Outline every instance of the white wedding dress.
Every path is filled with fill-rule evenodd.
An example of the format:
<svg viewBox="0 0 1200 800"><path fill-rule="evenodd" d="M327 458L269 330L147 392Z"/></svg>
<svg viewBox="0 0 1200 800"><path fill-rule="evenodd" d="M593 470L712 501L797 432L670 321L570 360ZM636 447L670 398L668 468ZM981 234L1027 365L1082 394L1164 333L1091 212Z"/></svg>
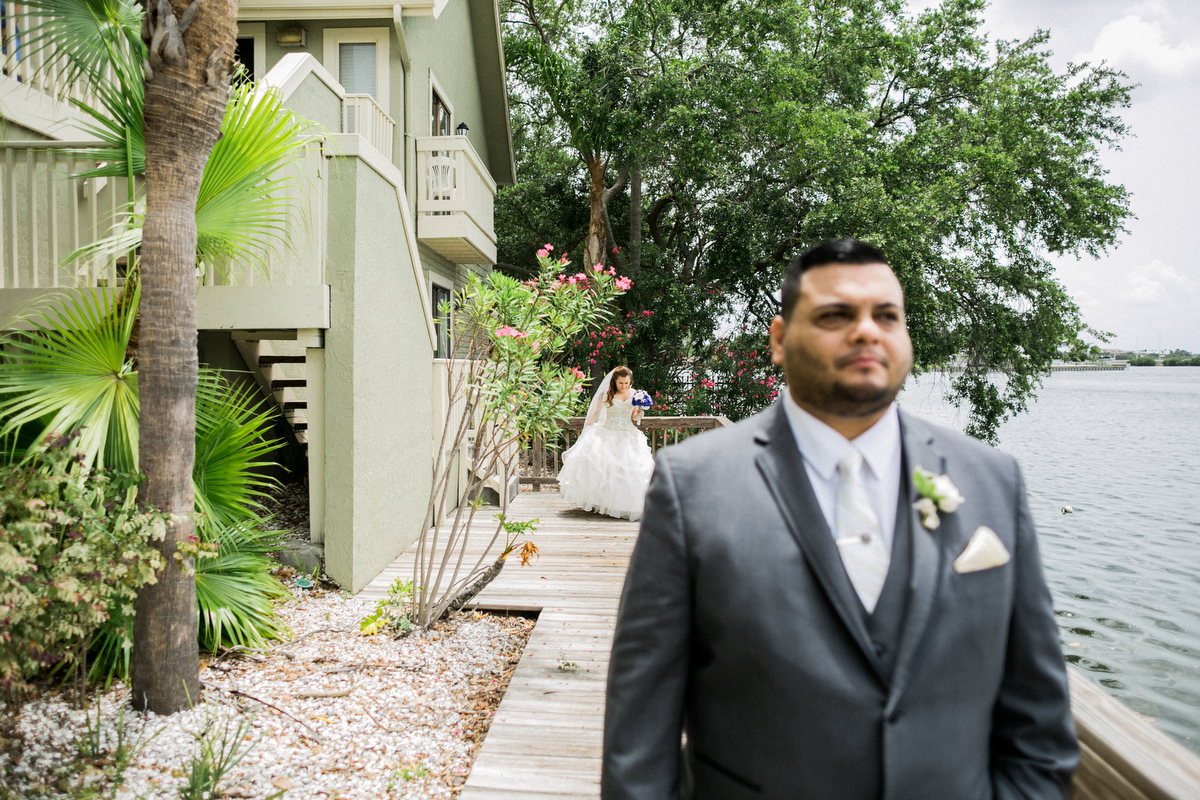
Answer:
<svg viewBox="0 0 1200 800"><path fill-rule="evenodd" d="M646 491L654 465L653 456L645 436L631 419L634 408L631 401L614 399L611 404L603 407L596 422L585 427L576 443L563 453L558 480L563 498L576 507L614 517L638 520L642 513Z"/></svg>

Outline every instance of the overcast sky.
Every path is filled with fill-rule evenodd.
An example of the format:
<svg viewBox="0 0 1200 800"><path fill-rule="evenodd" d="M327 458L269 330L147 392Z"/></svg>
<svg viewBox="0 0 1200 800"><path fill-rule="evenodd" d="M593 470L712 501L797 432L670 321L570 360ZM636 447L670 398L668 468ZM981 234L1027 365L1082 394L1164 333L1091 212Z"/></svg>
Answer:
<svg viewBox="0 0 1200 800"><path fill-rule="evenodd" d="M985 17L991 38L1025 38L1039 28L1050 30L1055 65L1060 68L1068 62L1107 60L1140 86L1132 94L1132 105L1123 115L1132 132L1119 151L1107 151L1103 158L1112 179L1131 191L1134 218L1116 247L1100 259L1066 257L1055 261L1058 275L1093 327L1116 334L1111 346L1152 349L1179 348L1200 353L1200 4L1197 0L992 0ZM936 4L925 0L912 0L917 8Z"/></svg>

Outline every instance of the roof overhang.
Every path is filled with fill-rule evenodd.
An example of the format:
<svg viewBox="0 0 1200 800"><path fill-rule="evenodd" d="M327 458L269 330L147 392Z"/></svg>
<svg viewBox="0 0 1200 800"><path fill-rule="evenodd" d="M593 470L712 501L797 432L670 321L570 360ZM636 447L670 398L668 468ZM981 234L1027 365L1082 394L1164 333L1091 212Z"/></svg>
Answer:
<svg viewBox="0 0 1200 800"><path fill-rule="evenodd" d="M240 4L238 15L239 21L281 20L285 21L313 19L318 20L389 19L399 16L423 16L437 18L449 0L403 0L399 3L352 0L348 2L330 2L326 0L245 0Z"/></svg>
<svg viewBox="0 0 1200 800"><path fill-rule="evenodd" d="M492 177L499 185L513 185L516 181L515 159L511 129L501 25L497 0L468 0L471 19L483 112L487 129L488 153Z"/></svg>

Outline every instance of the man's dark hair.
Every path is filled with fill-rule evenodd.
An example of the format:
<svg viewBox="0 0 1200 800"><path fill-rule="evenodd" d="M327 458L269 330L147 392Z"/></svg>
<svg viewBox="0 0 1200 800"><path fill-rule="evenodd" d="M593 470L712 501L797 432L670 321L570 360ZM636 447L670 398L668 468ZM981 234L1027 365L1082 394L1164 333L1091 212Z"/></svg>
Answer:
<svg viewBox="0 0 1200 800"><path fill-rule="evenodd" d="M808 270L820 266L837 263L848 264L888 264L886 257L879 249L868 243L852 238L843 238L825 241L808 249L795 258L787 267L781 289L781 313L784 319L788 320L799 298L801 277Z"/></svg>

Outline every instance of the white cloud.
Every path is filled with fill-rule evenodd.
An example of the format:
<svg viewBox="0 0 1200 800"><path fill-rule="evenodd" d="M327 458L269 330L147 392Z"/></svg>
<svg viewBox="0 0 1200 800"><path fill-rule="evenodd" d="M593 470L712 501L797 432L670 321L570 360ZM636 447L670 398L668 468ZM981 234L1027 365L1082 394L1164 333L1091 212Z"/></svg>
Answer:
<svg viewBox="0 0 1200 800"><path fill-rule="evenodd" d="M1098 35L1090 52L1081 54L1074 60L1095 63L1104 60L1115 66L1128 68L1135 73L1138 66L1158 75L1178 77L1200 70L1200 37L1193 33L1190 38L1170 43L1160 19L1148 19L1141 13L1134 12L1107 24Z"/></svg>
<svg viewBox="0 0 1200 800"><path fill-rule="evenodd" d="M1176 304L1194 297L1200 297L1200 283L1186 275L1182 274L1173 266L1156 259L1147 264L1134 269L1127 274L1121 297L1123 301L1136 304Z"/></svg>

